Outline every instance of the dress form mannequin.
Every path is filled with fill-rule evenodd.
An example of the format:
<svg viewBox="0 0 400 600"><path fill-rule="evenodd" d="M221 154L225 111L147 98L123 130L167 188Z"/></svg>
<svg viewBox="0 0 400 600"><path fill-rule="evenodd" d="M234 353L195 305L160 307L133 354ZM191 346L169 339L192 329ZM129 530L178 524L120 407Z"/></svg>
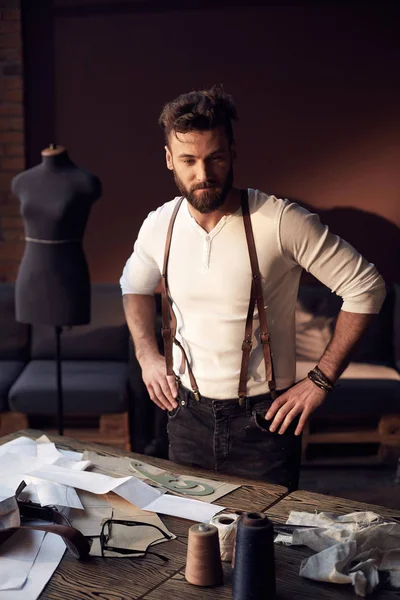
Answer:
<svg viewBox="0 0 400 600"><path fill-rule="evenodd" d="M21 212L24 222L26 246L19 269L15 289L15 309L17 322L54 326L56 343L58 418L59 435L63 435L63 402L61 368L61 335L63 326L82 325L90 322L90 276L82 245L82 240L92 203L101 196L101 183L97 177L79 168L71 161L65 147L51 145L42 151L42 163L17 175L12 182L12 190L21 202Z"/></svg>
<svg viewBox="0 0 400 600"><path fill-rule="evenodd" d="M77 167L70 159L64 147L52 145L42 151L42 163L17 175L12 182L12 190L21 202L21 213L24 220L26 243L25 251L20 265L16 283L16 320L26 323L57 326L80 325L90 322L90 277L82 245L82 240L92 203L101 196L101 183L97 177Z"/></svg>

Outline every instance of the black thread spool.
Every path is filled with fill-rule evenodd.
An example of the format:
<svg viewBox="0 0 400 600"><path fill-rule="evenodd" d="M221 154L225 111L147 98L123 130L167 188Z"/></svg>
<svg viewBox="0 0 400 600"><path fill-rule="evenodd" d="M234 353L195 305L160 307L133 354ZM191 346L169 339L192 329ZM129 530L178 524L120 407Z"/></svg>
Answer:
<svg viewBox="0 0 400 600"><path fill-rule="evenodd" d="M233 600L274 600L276 596L273 531L272 522L262 513L245 513L239 518L236 537L235 562L233 577Z"/></svg>

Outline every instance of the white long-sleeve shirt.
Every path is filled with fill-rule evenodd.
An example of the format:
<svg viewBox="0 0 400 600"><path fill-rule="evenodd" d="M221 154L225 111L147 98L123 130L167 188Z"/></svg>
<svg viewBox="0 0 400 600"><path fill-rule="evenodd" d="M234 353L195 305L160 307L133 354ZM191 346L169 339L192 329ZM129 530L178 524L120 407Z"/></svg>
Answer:
<svg viewBox="0 0 400 600"><path fill-rule="evenodd" d="M173 231L168 267L168 283L178 324L177 337L185 347L201 394L209 398L224 399L237 397L245 324L250 295L251 269L241 210L222 218L211 232L207 233L190 214L186 199L178 211ZM306 269L343 299L342 310L357 313L378 313L385 297L385 284L373 264L369 263L349 244L329 231L319 218L295 203L249 189L249 205L261 276L273 357L277 390L291 386L295 379L295 307L301 270ZM142 225L132 254L125 265L120 282L123 294L153 294L161 278L167 228L178 197L149 214ZM247 394L251 396L268 392L260 337L257 308L254 313L253 344L249 365ZM181 359L181 351L174 344L174 369L177 374ZM191 389L187 371L181 377L183 385Z"/></svg>

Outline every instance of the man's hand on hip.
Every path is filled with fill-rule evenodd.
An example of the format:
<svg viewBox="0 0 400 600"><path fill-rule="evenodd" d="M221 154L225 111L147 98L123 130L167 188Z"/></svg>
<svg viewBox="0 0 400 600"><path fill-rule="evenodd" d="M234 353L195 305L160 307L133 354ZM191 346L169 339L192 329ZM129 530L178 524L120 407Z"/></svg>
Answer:
<svg viewBox="0 0 400 600"><path fill-rule="evenodd" d="M163 410L171 411L178 406L176 399L178 392L175 376L166 376L166 370L165 359L161 355L157 354L141 360L142 377L152 401Z"/></svg>
<svg viewBox="0 0 400 600"><path fill-rule="evenodd" d="M274 400L271 406L265 415L266 420L273 420L270 426L270 431L275 431L280 434L284 433L296 416L300 415L298 424L295 431L295 435L300 435L308 418L315 409L323 403L328 393L319 388L307 378L305 378Z"/></svg>

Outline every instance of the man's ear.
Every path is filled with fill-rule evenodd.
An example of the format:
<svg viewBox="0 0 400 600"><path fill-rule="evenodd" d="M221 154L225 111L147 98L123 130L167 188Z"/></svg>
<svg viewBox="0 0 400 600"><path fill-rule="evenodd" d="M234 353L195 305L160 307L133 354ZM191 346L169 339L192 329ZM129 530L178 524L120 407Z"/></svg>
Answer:
<svg viewBox="0 0 400 600"><path fill-rule="evenodd" d="M173 166L172 155L167 145L165 146L166 156L166 163L167 167L169 170L173 170Z"/></svg>

